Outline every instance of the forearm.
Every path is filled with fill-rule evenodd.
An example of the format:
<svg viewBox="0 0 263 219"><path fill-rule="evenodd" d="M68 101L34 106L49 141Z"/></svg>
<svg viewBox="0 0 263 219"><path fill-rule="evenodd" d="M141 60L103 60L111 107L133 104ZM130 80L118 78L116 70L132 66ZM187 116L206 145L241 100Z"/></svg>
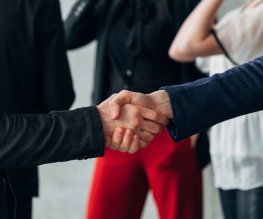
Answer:
<svg viewBox="0 0 263 219"><path fill-rule="evenodd" d="M206 40L209 35L218 11L220 7L224 0L202 0L199 4L189 16L183 24L176 36L171 46L169 53L171 57L175 55L178 51L182 53L179 55L184 55L186 60L191 61L195 58L194 54L196 47L200 46L204 40Z"/></svg>
<svg viewBox="0 0 263 219"><path fill-rule="evenodd" d="M263 103L262 99L263 93L263 56L254 61L229 70L222 74L215 75L212 77L199 80L192 83L164 88L168 93L170 98L174 116L174 125L172 121L168 127L168 129L174 141L179 141L204 130L218 123L243 115L263 110Z"/></svg>
<svg viewBox="0 0 263 219"><path fill-rule="evenodd" d="M89 107L71 111L53 112L46 115L26 115L0 114L0 169L17 168L30 167L48 163L68 161L78 159L84 159L103 156L105 147L104 136L101 120L98 111L95 107Z"/></svg>

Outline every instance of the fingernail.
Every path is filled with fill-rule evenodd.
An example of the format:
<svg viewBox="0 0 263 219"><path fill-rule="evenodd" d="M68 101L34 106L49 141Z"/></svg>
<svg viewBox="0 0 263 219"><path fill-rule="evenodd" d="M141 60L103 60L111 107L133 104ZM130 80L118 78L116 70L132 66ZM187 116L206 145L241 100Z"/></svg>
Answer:
<svg viewBox="0 0 263 219"><path fill-rule="evenodd" d="M117 134L119 136L123 136L123 130L122 129L118 129Z"/></svg>
<svg viewBox="0 0 263 219"><path fill-rule="evenodd" d="M126 133L125 133L128 138L129 136L129 139L132 135L133 134L132 131L126 131Z"/></svg>
<svg viewBox="0 0 263 219"><path fill-rule="evenodd" d="M134 134L133 141L137 141L139 138L136 134L135 136Z"/></svg>
<svg viewBox="0 0 263 219"><path fill-rule="evenodd" d="M112 118L115 118L117 114L115 110L113 111L112 112Z"/></svg>

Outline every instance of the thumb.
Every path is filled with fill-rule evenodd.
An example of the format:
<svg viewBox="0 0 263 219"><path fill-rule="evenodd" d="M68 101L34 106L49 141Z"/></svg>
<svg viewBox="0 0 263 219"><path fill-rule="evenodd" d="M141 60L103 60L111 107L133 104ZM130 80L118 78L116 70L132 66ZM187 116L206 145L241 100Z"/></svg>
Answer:
<svg viewBox="0 0 263 219"><path fill-rule="evenodd" d="M118 94L109 102L109 106L111 111L111 115L113 120L118 119L121 113L121 109L123 105L127 104L131 104L132 102L133 97L133 93L125 90L126 91L122 91Z"/></svg>

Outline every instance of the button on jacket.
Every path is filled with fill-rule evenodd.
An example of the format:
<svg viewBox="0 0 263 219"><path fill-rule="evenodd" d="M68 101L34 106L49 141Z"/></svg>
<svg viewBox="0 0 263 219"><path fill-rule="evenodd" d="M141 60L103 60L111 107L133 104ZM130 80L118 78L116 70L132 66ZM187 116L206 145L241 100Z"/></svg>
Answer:
<svg viewBox="0 0 263 219"><path fill-rule="evenodd" d="M52 112L48 114L28 115L20 115L0 113L0 219L15 219L15 200L9 180L6 169L15 168L20 168L35 167L42 164L75 160L82 158L90 158L104 156L105 145L103 128L99 113L96 107L88 107L70 111Z"/></svg>

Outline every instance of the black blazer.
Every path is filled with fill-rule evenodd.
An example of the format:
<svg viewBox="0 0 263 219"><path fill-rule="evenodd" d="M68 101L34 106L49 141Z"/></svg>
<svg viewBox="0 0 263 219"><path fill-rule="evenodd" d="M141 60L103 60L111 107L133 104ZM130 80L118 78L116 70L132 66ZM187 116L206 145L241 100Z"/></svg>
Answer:
<svg viewBox="0 0 263 219"><path fill-rule="evenodd" d="M107 42L109 31L116 16L120 10L122 5L125 0L80 0L76 2L64 24L65 29L67 49L72 50L87 44L96 39L98 43L97 47L94 83L93 96L93 104L97 105L106 99L107 95L107 91L109 74L109 64L107 56ZM175 26L176 30L180 27L182 23L199 2L199 0L184 1L178 0L174 1ZM203 74L198 72L195 68L193 63L182 64L182 83L193 81L206 76Z"/></svg>
<svg viewBox="0 0 263 219"><path fill-rule="evenodd" d="M72 160L82 160L90 158L104 156L105 144L103 128L99 113L96 107L90 107L69 111L52 112L48 114L30 115L19 115L0 113L0 219L15 219L15 200L10 186L6 169L22 167L20 168L34 167L42 164L67 161Z"/></svg>
<svg viewBox="0 0 263 219"><path fill-rule="evenodd" d="M198 80L192 83L177 86L165 87L164 88L169 95L174 115L174 119L167 127L168 131L175 142L179 141L219 123L239 116L263 110L263 56L251 62L247 63L229 70L222 74L217 74L207 78Z"/></svg>
<svg viewBox="0 0 263 219"><path fill-rule="evenodd" d="M29 0L0 0L0 112L28 114L37 113L46 113L53 110L64 110L69 109L74 99L74 95L68 63L65 50L64 35L59 4L58 0L39 0L35 1ZM23 196L35 196L38 192L38 185L37 168L19 169L10 171L10 177L16 194Z"/></svg>

